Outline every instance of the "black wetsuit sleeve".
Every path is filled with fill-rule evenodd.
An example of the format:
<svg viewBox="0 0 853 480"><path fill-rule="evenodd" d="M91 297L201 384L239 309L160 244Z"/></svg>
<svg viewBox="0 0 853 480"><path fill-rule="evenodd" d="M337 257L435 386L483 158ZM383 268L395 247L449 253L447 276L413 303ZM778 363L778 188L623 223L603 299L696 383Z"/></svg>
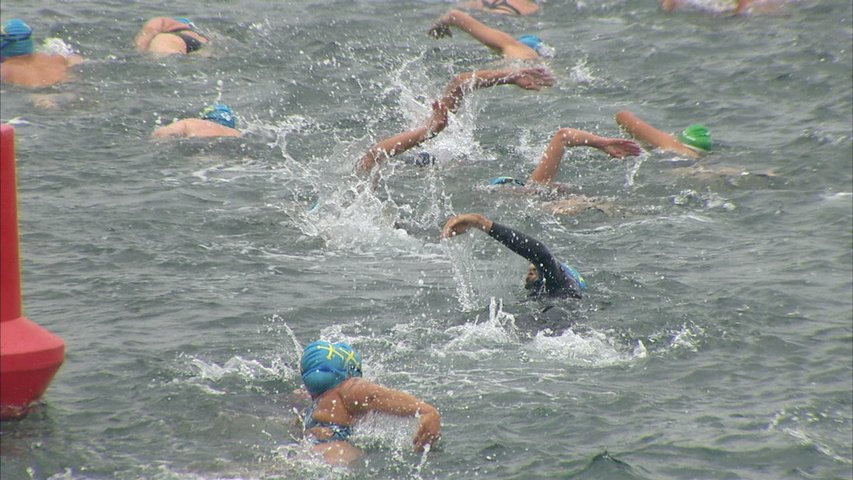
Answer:
<svg viewBox="0 0 853 480"><path fill-rule="evenodd" d="M549 295L569 295L577 297L581 296L579 287L574 279L563 273L560 263L550 252L546 246L537 240L509 227L493 222L492 227L488 233L493 238L511 250L529 261L536 266L543 278L546 291Z"/></svg>

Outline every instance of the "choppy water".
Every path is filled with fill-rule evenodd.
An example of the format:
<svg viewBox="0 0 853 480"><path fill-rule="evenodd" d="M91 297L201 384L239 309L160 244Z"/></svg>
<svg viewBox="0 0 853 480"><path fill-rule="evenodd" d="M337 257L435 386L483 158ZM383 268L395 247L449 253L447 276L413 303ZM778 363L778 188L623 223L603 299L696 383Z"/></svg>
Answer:
<svg viewBox="0 0 853 480"><path fill-rule="evenodd" d="M403 478L408 479L853 479L853 234L853 105L851 5L847 0L796 3L779 15L735 19L693 13L663 14L654 1L546 2L541 14L521 19L479 17L511 33L536 32L558 50L549 64L559 84L538 94L501 86L472 95L446 131L426 145L442 164L436 170L390 165L375 195L355 191L351 165L372 142L420 123L450 76L467 70L502 65L487 50L458 32L451 40L433 41L424 32L451 3L438 1L164 2L5 0L1 16L26 18L41 36L61 37L88 58L74 83L53 89L70 97L57 113L37 110L22 89L2 88L2 120L16 124L24 295L27 316L67 340L67 358L38 409L25 421L1 424L0 453L3 479ZM307 459L288 394L300 384L294 364L302 345L320 336L349 341L363 353L367 378L414 393L442 410L444 440L425 456L409 452L411 422L371 418L358 428L355 441L369 452L367 465L346 473ZM526 177L557 127L568 126L618 136L612 114L624 108L672 131L697 120L709 125L721 148L701 161L704 166L776 172L776 178L683 176L683 160L655 153L620 163L594 151L576 150L565 158L559 179L616 202L616 213L588 212L574 218L547 214L543 200L482 188L483 180L501 174ZM568 331L529 319L538 306L520 291L525 262L479 233L442 245L437 234L449 215L479 211L539 238L583 272L591 286L585 301L560 305L577 325ZM212 56L154 61L131 53L130 40L145 18L160 14L190 17L215 40ZM219 97L235 110L247 135L237 140L152 143L148 137L156 124L191 115Z"/></svg>

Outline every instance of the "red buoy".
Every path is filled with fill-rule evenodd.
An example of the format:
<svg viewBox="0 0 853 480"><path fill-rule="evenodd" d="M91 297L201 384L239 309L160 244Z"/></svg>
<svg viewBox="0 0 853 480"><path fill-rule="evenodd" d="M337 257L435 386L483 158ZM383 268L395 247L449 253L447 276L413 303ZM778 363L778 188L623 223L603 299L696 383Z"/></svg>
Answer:
<svg viewBox="0 0 853 480"><path fill-rule="evenodd" d="M14 127L3 123L0 127L0 420L19 419L27 415L30 405L40 398L64 360L65 345L63 340L22 315L21 286L17 213L17 200Z"/></svg>

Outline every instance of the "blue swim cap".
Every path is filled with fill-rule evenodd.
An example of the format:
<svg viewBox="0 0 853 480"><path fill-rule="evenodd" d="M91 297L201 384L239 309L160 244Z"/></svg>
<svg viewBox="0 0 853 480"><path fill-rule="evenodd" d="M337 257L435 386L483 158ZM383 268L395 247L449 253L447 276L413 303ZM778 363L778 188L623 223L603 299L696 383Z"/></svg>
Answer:
<svg viewBox="0 0 853 480"><path fill-rule="evenodd" d="M497 185L512 184L519 186L523 186L526 184L522 181L511 177L503 176L493 178L488 181L489 185L493 185L493 186Z"/></svg>
<svg viewBox="0 0 853 480"><path fill-rule="evenodd" d="M518 41L524 44L530 48L536 50L538 46L543 42L538 36L530 34L526 34L521 36L517 38Z"/></svg>
<svg viewBox="0 0 853 480"><path fill-rule="evenodd" d="M561 268L564 273L568 276L574 279L578 285L581 291L585 291L587 287L587 284L585 280L579 273L579 272L572 267L564 263L561 263Z"/></svg>
<svg viewBox="0 0 853 480"><path fill-rule="evenodd" d="M175 20L179 22L187 25L192 28L196 28L193 22L187 18L183 17L173 17L173 20Z"/></svg>
<svg viewBox="0 0 853 480"><path fill-rule="evenodd" d="M19 19L10 19L2 24L0 28L0 57L11 57L25 55L33 53L34 49L34 45L31 36L32 30L26 23Z"/></svg>
<svg viewBox="0 0 853 480"><path fill-rule="evenodd" d="M235 128L235 119L233 113L228 106L220 103L217 103L204 109L201 114L203 119L212 121L224 126L231 128Z"/></svg>
<svg viewBox="0 0 853 480"><path fill-rule="evenodd" d="M347 343L337 343L333 344L327 341L315 341L304 348L301 363L302 378L308 392L315 397L351 377L362 377L361 358Z"/></svg>

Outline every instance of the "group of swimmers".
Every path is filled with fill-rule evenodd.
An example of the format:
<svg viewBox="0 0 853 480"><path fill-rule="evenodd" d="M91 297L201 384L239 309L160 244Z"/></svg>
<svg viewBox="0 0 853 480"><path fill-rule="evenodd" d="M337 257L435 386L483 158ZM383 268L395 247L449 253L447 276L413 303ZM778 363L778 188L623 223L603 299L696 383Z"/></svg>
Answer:
<svg viewBox="0 0 853 480"><path fill-rule="evenodd" d="M362 377L362 358L349 344L320 340L305 346L299 366L309 405L302 419L304 433L312 444L311 449L331 464L350 465L363 454L348 439L357 420L368 412L374 411L400 416L416 417L418 424L412 443L417 451L424 450L441 438L441 419L437 408L409 394L375 384ZM355 173L369 177L388 160L433 138L446 128L449 115L458 112L466 94L475 90L501 85L513 85L526 90L537 90L554 85L554 79L543 63L534 66L472 71L455 76L447 85L441 97L433 102L432 113L423 126L394 135L376 143L356 162ZM582 298L588 284L579 272L567 263L555 257L543 243L528 235L476 213L465 213L449 218L441 232L441 239L448 239L461 235L472 229L479 230L530 262L524 285L532 297ZM68 81L70 67L84 61L78 54L57 55L35 51L31 29L23 20L13 19L2 23L2 82L29 88L41 88ZM492 178L488 183L519 189L556 189L554 181L566 150L575 147L591 147L619 159L637 155L641 152L639 144L629 139L605 137L572 128L561 128L555 133L530 176L524 180L503 176ZM462 31L504 57L513 60L536 63L553 54L553 49L535 35L512 36L486 25L460 9L450 9L429 28L428 34L437 39L451 36L454 29ZM193 54L203 51L211 41L186 18L157 17L145 22L133 41L138 52L156 56ZM692 125L676 135L660 131L628 111L615 114L616 123L627 133L645 146L694 158L713 147L708 129L700 125ZM197 118L186 118L155 129L152 137L236 137L242 134L236 127L235 115L226 104L216 103L205 108ZM460 2L459 7L509 15L529 15L539 11L539 4L530 0L471 0ZM738 0L737 13L745 11L755 0ZM667 10L677 7L675 0L662 0L662 7Z"/></svg>

